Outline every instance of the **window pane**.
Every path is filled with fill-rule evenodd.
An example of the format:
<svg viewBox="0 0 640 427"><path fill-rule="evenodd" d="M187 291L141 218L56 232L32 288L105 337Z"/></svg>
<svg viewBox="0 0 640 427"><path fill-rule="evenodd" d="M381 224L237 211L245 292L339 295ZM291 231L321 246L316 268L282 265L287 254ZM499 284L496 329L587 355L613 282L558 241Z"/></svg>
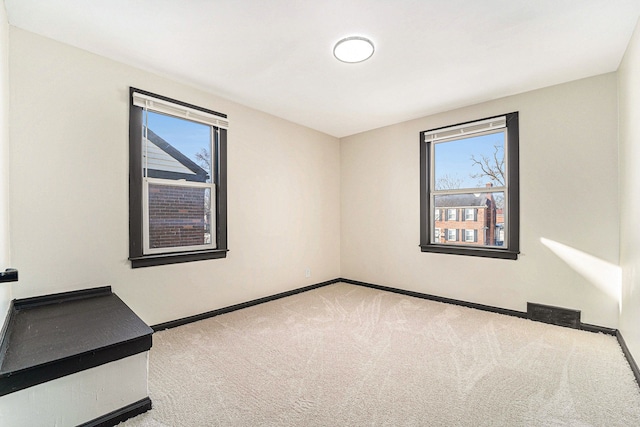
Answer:
<svg viewBox="0 0 640 427"><path fill-rule="evenodd" d="M197 182L211 182L212 159L211 148L212 127L203 124L149 111L146 113L147 139L143 138L143 172L147 177L190 181Z"/></svg>
<svg viewBox="0 0 640 427"><path fill-rule="evenodd" d="M472 208L468 208L466 209L465 210L465 220L475 220L475 215L476 209Z"/></svg>
<svg viewBox="0 0 640 427"><path fill-rule="evenodd" d="M465 241L468 242L474 242L474 240L477 230L475 229L465 229Z"/></svg>
<svg viewBox="0 0 640 427"><path fill-rule="evenodd" d="M505 186L505 166L504 157L505 131L451 141L434 143L434 179L435 190L446 190L466 188L480 188L488 186Z"/></svg>
<svg viewBox="0 0 640 427"><path fill-rule="evenodd" d="M160 248L181 247L207 245L212 243L211 228L211 188L198 188L179 186L149 184L148 198L149 214L149 244L151 249Z"/></svg>
<svg viewBox="0 0 640 427"><path fill-rule="evenodd" d="M447 216L439 219L433 216L432 229L447 229L446 241L442 241L441 237L434 232L431 243L444 243L469 245L504 246L505 214L504 216L505 201L504 192L493 192L491 193L471 193L440 195L434 196L434 209L446 209ZM466 213L463 221L458 220L457 216L449 213L459 211Z"/></svg>

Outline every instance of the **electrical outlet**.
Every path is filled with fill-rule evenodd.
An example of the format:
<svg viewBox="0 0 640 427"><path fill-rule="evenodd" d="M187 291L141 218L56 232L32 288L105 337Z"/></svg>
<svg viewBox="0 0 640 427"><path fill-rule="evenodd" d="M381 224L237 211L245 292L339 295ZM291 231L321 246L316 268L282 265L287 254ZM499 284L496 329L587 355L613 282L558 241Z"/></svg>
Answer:
<svg viewBox="0 0 640 427"><path fill-rule="evenodd" d="M305 273L305 277L307 278L311 277L311 272L310 268L306 268Z"/></svg>

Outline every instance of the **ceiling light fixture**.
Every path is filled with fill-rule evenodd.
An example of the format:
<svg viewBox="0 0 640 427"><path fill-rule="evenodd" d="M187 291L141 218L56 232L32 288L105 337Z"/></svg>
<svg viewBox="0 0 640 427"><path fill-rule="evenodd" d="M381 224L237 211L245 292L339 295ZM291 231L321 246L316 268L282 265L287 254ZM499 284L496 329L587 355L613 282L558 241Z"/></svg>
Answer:
<svg viewBox="0 0 640 427"><path fill-rule="evenodd" d="M375 50L373 43L367 38L359 36L351 36L338 41L334 47L333 52L335 57L339 60L346 63L356 63L364 61L370 58L373 54Z"/></svg>

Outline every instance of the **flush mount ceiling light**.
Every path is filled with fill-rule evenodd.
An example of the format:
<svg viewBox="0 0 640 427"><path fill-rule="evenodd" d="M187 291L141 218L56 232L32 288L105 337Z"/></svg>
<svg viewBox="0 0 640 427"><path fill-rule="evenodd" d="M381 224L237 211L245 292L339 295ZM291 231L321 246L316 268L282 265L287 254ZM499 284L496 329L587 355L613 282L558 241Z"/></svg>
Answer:
<svg viewBox="0 0 640 427"><path fill-rule="evenodd" d="M368 38L357 36L351 36L343 39L337 42L333 50L334 56L339 60L346 63L356 63L364 61L370 58L373 54L375 49L373 44Z"/></svg>

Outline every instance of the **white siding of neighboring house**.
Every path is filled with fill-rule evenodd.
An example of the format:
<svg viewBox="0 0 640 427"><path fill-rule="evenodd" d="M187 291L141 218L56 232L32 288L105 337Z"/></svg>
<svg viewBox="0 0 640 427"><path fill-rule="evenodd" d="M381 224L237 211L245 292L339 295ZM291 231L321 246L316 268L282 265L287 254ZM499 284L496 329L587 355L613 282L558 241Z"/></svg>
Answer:
<svg viewBox="0 0 640 427"><path fill-rule="evenodd" d="M143 151L143 162L148 161L147 165L148 169L175 172L185 174L196 175L193 171L184 166L184 165L161 149L152 142L145 139L146 145L146 153Z"/></svg>

